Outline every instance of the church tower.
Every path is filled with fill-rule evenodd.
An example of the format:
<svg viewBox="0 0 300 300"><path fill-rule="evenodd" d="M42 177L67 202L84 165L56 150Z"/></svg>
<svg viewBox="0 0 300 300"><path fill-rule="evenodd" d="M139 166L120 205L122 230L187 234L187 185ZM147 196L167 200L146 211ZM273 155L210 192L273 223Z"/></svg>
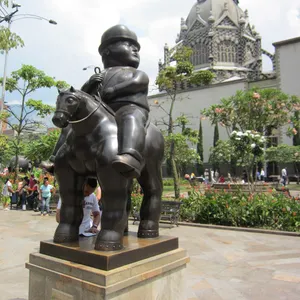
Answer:
<svg viewBox="0 0 300 300"><path fill-rule="evenodd" d="M216 74L215 82L221 82L225 80L231 80L245 78L252 80L256 80L262 78L262 54L266 54L274 62L274 56L261 48L261 38L249 21L248 11L243 11L239 6L239 0L197 0L190 12L186 20L182 17L180 27L180 33L178 34L175 47L170 49L165 44L164 53L164 63L159 62L159 68L168 65L172 60L172 53L181 45L189 46L193 49L192 62L196 70L208 69Z"/></svg>

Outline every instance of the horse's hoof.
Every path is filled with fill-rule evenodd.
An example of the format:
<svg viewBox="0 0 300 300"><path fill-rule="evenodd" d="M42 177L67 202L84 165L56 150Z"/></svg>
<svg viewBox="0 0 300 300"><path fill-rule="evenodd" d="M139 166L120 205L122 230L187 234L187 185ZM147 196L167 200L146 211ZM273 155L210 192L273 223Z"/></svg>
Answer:
<svg viewBox="0 0 300 300"><path fill-rule="evenodd" d="M155 238L159 236L159 231L157 230L139 230L137 234L138 238Z"/></svg>
<svg viewBox="0 0 300 300"><path fill-rule="evenodd" d="M120 155L117 155L116 159L112 162L112 165L114 169L125 177L129 179L132 178L139 178L141 173L141 170L142 166L140 162L132 156L128 154L124 154Z"/></svg>
<svg viewBox="0 0 300 300"><path fill-rule="evenodd" d="M78 232L78 228L73 225L68 224L64 223L60 223L57 228L54 235L54 242L57 243L67 243L74 242L78 241L79 237Z"/></svg>
<svg viewBox="0 0 300 300"><path fill-rule="evenodd" d="M102 251L112 251L121 250L123 249L123 245L121 243L115 242L110 242L112 243L107 242L103 241L105 242L98 241L95 244L95 250Z"/></svg>
<svg viewBox="0 0 300 300"><path fill-rule="evenodd" d="M140 238L154 238L159 236L159 226L158 222L156 222L149 220L144 220L140 221L140 222L137 236Z"/></svg>
<svg viewBox="0 0 300 300"><path fill-rule="evenodd" d="M122 244L123 235L118 232L110 230L101 230L97 237L95 244L95 250L104 251L114 251L123 249L123 242Z"/></svg>

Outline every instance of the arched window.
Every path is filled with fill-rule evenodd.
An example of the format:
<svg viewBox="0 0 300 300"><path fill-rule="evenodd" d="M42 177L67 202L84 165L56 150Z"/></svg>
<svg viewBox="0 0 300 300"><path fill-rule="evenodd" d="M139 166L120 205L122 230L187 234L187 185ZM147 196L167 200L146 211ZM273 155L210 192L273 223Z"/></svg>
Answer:
<svg viewBox="0 0 300 300"><path fill-rule="evenodd" d="M237 62L237 51L236 44L231 41L222 41L218 46L218 61L220 62L233 63Z"/></svg>
<svg viewBox="0 0 300 300"><path fill-rule="evenodd" d="M193 47L193 54L191 58L191 61L194 66L195 66L208 63L208 46L202 43L198 44Z"/></svg>

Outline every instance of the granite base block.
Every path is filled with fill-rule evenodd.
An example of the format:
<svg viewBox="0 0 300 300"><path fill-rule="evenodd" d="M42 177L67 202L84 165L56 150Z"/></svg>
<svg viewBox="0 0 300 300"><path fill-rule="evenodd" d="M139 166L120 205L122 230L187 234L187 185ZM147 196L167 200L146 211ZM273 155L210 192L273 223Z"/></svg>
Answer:
<svg viewBox="0 0 300 300"><path fill-rule="evenodd" d="M31 254L29 261L26 265L30 272L29 293L29 300L139 300L180 300L185 299L186 292L185 287L184 272L189 259L185 250L179 248L177 249L107 271L102 270L39 253Z"/></svg>

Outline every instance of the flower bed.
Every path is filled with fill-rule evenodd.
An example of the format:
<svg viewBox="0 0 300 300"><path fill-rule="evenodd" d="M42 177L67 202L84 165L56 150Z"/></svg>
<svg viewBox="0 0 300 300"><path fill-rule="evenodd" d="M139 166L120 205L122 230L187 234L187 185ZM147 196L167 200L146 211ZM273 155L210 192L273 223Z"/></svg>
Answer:
<svg viewBox="0 0 300 300"><path fill-rule="evenodd" d="M186 221L207 224L241 227L263 228L288 231L300 231L300 202L296 199L291 199L284 194L270 193L266 194L262 193L251 195L246 193L238 192L233 194L225 191L220 191L208 190L204 195L197 191L192 191L187 199L181 199L183 202L180 212L182 221Z"/></svg>

